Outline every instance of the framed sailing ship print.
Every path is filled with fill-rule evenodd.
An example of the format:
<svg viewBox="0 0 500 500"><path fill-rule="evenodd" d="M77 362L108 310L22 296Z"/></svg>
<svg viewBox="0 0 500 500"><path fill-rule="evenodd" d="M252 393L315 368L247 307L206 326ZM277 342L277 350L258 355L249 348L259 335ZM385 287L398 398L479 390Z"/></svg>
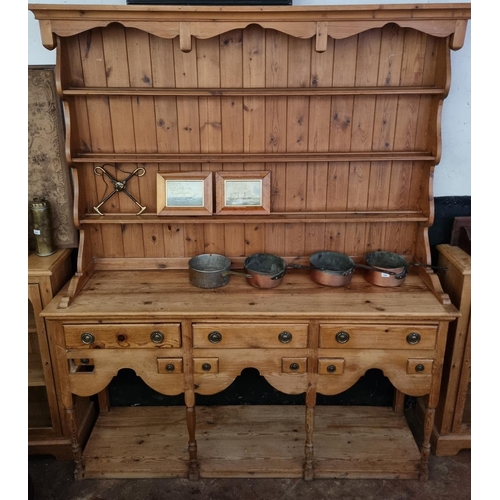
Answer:
<svg viewBox="0 0 500 500"><path fill-rule="evenodd" d="M162 215L211 215L213 212L213 199L212 172L183 172L167 173L157 172L157 214Z"/></svg>
<svg viewBox="0 0 500 500"><path fill-rule="evenodd" d="M216 214L238 214L242 215L265 214L270 214L270 188L271 184L269 171L240 171L234 172L227 171L215 172L216 202Z"/></svg>

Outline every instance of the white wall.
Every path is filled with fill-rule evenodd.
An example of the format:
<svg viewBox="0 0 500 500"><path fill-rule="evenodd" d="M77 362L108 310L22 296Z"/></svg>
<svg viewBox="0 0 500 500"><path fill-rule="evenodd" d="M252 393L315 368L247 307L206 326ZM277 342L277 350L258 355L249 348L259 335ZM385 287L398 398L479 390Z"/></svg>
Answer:
<svg viewBox="0 0 500 500"><path fill-rule="evenodd" d="M472 22L469 20L467 34L463 48L452 52L452 81L449 95L444 103L442 121L442 159L435 171L434 196L471 196L471 32ZM41 44L38 22L34 18L32 13L28 11L28 65L35 65L55 64L55 51L48 51ZM346 4L415 3L410 0L387 0L383 1L367 0L294 0L293 5L327 5ZM33 3L72 4L116 4L126 5L126 0L33 0ZM435 0L431 2L421 0L417 3L453 3L453 0Z"/></svg>

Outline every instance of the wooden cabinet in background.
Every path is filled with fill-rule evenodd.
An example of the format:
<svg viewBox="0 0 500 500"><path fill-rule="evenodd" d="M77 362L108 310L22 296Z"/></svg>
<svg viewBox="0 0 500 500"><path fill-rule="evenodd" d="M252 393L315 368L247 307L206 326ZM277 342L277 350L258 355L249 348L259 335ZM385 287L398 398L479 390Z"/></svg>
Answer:
<svg viewBox="0 0 500 500"><path fill-rule="evenodd" d="M458 246L445 244L436 246L439 252L439 265L446 266L449 270L439 273L443 288L449 295L452 302L462 315L450 324L447 346L443 368L443 377L439 404L437 408L433 435L431 441L435 454L439 456L448 456L455 455L462 449L471 448L471 401L470 397L471 367L471 256Z"/></svg>
<svg viewBox="0 0 500 500"><path fill-rule="evenodd" d="M42 257L32 254L28 257L28 454L50 454L59 459L73 459L70 435L63 408L60 404L58 396L59 391L57 375L52 361L53 357L44 319L39 315L72 274L71 258L71 249L59 249L51 256ZM76 398L77 420L81 423L77 439L81 443L88 434L90 422L93 416L93 406L88 399Z"/></svg>

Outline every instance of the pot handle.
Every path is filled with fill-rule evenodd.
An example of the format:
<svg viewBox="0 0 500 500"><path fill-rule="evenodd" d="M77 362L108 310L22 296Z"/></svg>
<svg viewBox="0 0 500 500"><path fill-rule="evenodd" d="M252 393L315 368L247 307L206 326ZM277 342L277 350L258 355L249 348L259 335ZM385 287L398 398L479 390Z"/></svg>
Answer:
<svg viewBox="0 0 500 500"><path fill-rule="evenodd" d="M375 267L377 266L359 264L355 264L356 267L362 268L364 269L373 270L391 275L393 275L395 279L401 279L405 278L408 273L408 271L409 265L405 266L402 272L396 273L392 271L390 271L386 269Z"/></svg>
<svg viewBox="0 0 500 500"><path fill-rule="evenodd" d="M294 269L299 269L316 270L321 270L323 269L319 269L312 266L300 265L302 264L299 264L291 263L287 265L287 268Z"/></svg>
<svg viewBox="0 0 500 500"><path fill-rule="evenodd" d="M373 270L396 276L398 273L374 266L370 265L359 264L355 264L355 267L369 270ZM403 270L400 274L401 274L406 271ZM407 269L406 266L405 269Z"/></svg>
<svg viewBox="0 0 500 500"><path fill-rule="evenodd" d="M276 275L272 277L271 276L271 280L277 280L283 278L283 277L286 273L286 269L288 268L286 268L281 271L281 272Z"/></svg>
<svg viewBox="0 0 500 500"><path fill-rule="evenodd" d="M231 270L229 271L223 271L222 274L224 276L231 275L235 275L242 276L249 279L253 276L242 272L233 271Z"/></svg>

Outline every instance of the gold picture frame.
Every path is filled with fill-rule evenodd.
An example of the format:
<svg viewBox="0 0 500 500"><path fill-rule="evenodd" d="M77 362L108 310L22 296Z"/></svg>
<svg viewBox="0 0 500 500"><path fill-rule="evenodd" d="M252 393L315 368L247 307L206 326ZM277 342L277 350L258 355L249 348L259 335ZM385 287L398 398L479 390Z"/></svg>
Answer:
<svg viewBox="0 0 500 500"><path fill-rule="evenodd" d="M157 172L157 215L211 215L213 212L213 195L212 172L196 172L177 172L173 173Z"/></svg>
<svg viewBox="0 0 500 500"><path fill-rule="evenodd" d="M270 214L270 198L271 176L269 171L221 171L215 173L216 205L216 213L221 215L232 214L247 215Z"/></svg>

